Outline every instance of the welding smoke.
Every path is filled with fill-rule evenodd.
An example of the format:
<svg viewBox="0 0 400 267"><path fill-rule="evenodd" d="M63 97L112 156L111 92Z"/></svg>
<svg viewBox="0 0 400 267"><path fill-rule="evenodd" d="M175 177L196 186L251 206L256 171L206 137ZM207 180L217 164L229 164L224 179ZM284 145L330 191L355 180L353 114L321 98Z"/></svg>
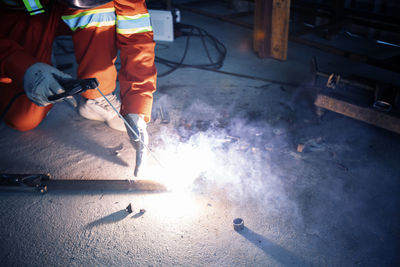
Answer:
<svg viewBox="0 0 400 267"><path fill-rule="evenodd" d="M282 180L282 173L273 162L270 155L277 148L287 146L282 137L276 135L276 129L259 120L252 121L242 116L230 116L228 111L219 112L211 106L199 101L194 101L183 113L173 114L170 124L160 128L158 133L159 139L152 140L154 153L165 166L149 168L148 175L165 184L172 190L188 190L223 191L230 200L243 203L251 199L256 201L260 206L282 212L282 208L286 209L290 208L290 213L295 213L296 207L287 197ZM175 112L172 108L175 103L166 95L158 101L155 105L162 103L166 109Z"/></svg>

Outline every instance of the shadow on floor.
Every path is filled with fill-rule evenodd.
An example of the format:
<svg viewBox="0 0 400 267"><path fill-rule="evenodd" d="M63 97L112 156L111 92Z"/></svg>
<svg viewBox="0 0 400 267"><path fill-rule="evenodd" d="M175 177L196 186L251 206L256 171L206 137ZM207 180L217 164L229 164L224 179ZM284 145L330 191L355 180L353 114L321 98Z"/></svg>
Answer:
<svg viewBox="0 0 400 267"><path fill-rule="evenodd" d="M132 219L136 219L141 217L145 214L142 212L138 212L131 217Z"/></svg>
<svg viewBox="0 0 400 267"><path fill-rule="evenodd" d="M246 227L241 231L237 232L254 245L263 251L266 255L270 256L275 260L285 266L313 266L304 259L298 256L286 249L281 246L276 244L263 236L257 233Z"/></svg>
<svg viewBox="0 0 400 267"><path fill-rule="evenodd" d="M90 154L94 156L121 166L128 167L129 165L123 160L117 156L116 157L115 151L121 150L123 147L122 143L116 146L108 148L103 144L85 131L80 131L78 135L74 135L70 133L72 127L66 128L67 127L62 128L55 134L45 130L38 129L31 133L46 139L50 140L54 140L55 143L63 143L69 148L74 148L79 151L82 151L86 154ZM88 125L89 124L94 122L88 121Z"/></svg>
<svg viewBox="0 0 400 267"><path fill-rule="evenodd" d="M116 223L122 220L128 216L130 214L124 209L115 212L104 217L94 221L86 225L86 228L89 229L103 225L107 224L111 224Z"/></svg>

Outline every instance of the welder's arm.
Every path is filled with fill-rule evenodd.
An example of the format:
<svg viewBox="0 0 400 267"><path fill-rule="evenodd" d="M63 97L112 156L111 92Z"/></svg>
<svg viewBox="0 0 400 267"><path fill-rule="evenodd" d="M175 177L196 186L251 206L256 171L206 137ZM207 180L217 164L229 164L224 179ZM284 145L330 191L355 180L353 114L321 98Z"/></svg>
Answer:
<svg viewBox="0 0 400 267"><path fill-rule="evenodd" d="M153 93L156 89L156 82L157 74L154 60L155 56L154 51L155 43L153 40L153 34L147 9L144 0L114 0L115 11L117 15L117 22L116 26L117 38L117 45L120 51L121 67L119 73L120 91L122 103L121 110L122 115L131 114L142 114L146 122L150 122L153 99Z"/></svg>
<svg viewBox="0 0 400 267"><path fill-rule="evenodd" d="M147 125L145 121L143 115L133 114L128 114L123 116L130 126L126 126L129 137L133 147L136 151L136 163L134 172L134 176L137 177L140 171L140 169L147 160L147 152L148 138Z"/></svg>
<svg viewBox="0 0 400 267"><path fill-rule="evenodd" d="M121 113L129 123L138 135L133 134L127 129L133 146L136 151L136 165L134 174L137 176L140 168L146 159L147 149L144 144L148 144L148 136L146 128L146 123L150 121L153 98L153 94L156 89L156 82L157 74L154 61L155 57L154 51L155 43L153 40L153 34L150 22L150 18L144 0L113 0L117 17L116 31L117 39L117 45L120 51L121 67L119 72L120 92L122 102Z"/></svg>

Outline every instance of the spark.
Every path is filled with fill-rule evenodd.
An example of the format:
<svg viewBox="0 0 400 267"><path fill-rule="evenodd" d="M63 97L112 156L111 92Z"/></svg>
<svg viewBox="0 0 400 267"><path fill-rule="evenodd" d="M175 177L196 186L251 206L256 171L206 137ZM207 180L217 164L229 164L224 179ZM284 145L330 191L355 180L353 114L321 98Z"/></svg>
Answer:
<svg viewBox="0 0 400 267"><path fill-rule="evenodd" d="M157 155L161 162L163 162L163 167L158 167L154 163L152 167L148 168L147 177L152 177L152 179L165 185L170 191L188 191L195 181L198 178L209 169L213 167L213 162L215 162L216 155L213 151L213 146L203 140L196 140L186 143L178 143L169 145L157 151Z"/></svg>

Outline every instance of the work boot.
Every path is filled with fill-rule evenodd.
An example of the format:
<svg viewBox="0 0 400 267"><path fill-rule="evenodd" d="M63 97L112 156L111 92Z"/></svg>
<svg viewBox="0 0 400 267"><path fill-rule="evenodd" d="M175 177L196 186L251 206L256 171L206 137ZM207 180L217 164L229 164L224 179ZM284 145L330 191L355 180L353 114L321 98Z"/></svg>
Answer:
<svg viewBox="0 0 400 267"><path fill-rule="evenodd" d="M110 127L114 129L119 131L126 132L126 128L123 121L112 108L103 97L100 97L95 99L85 99L81 101L78 110L80 115L85 118L91 120L102 121L106 123ZM119 112L121 104L115 95L110 94L106 96L110 102Z"/></svg>

